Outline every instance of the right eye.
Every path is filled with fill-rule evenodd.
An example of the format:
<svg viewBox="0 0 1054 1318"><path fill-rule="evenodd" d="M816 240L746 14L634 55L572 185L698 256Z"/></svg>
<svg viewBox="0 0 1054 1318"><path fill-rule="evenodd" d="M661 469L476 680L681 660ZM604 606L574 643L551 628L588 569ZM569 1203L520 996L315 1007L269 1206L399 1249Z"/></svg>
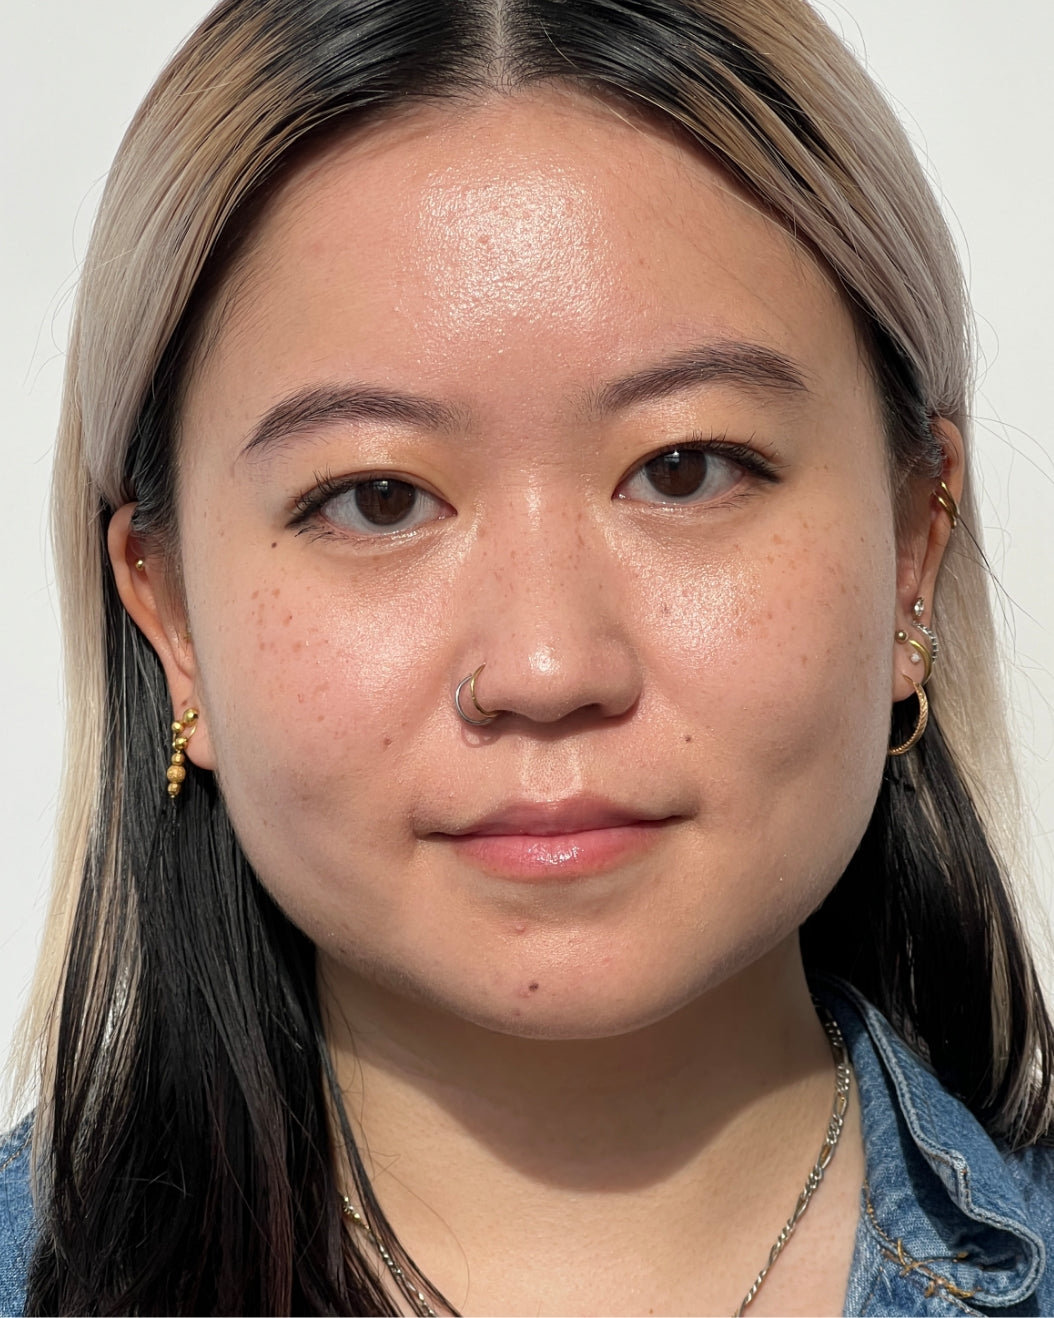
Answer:
<svg viewBox="0 0 1054 1318"><path fill-rule="evenodd" d="M449 515L449 510L438 498L408 481L389 476L375 476L337 481L328 477L321 479L316 487L297 499L295 521L303 529L310 525L348 531L358 535L374 537L411 530L423 524Z"/></svg>

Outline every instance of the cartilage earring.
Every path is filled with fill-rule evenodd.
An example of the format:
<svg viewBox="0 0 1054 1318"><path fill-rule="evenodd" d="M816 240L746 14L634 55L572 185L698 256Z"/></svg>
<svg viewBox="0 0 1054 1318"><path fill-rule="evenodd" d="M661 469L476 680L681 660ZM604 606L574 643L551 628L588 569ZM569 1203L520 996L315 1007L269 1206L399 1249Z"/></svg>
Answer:
<svg viewBox="0 0 1054 1318"><path fill-rule="evenodd" d="M959 508L946 483L942 479L938 489L933 496L949 517L952 529L956 528L959 517Z"/></svg>
<svg viewBox="0 0 1054 1318"><path fill-rule="evenodd" d="M904 755L916 745L923 735L927 726L929 717L929 702L923 687L918 683L913 683L918 703L918 716L914 729L906 741L899 745L888 749L888 756L897 757Z"/></svg>
<svg viewBox="0 0 1054 1318"><path fill-rule="evenodd" d="M174 720L171 725L172 741L172 751L170 763L166 773L168 795L173 799L178 796L186 778L185 753L190 737L195 733L199 712L196 708L189 708L183 713L182 720Z"/></svg>
<svg viewBox="0 0 1054 1318"><path fill-rule="evenodd" d="M486 726L497 718L500 711L487 710L480 705L476 692L476 682L486 664L481 664L476 670L461 680L456 687L454 695L454 702L457 713L465 723L475 726ZM476 718L466 713L462 704L462 692L467 685L469 689L469 693L472 703L476 710L482 717Z"/></svg>
<svg viewBox="0 0 1054 1318"><path fill-rule="evenodd" d="M921 620L925 609L925 602L922 598L918 598L913 607L913 620L911 625L925 636L930 645L931 665L937 661L940 648L936 632L930 627L923 624Z"/></svg>

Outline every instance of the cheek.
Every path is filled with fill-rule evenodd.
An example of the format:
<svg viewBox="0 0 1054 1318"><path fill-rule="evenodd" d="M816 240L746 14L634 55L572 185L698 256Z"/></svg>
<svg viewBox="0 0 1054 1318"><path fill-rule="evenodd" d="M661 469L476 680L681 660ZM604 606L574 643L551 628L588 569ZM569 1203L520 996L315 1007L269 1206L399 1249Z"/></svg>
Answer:
<svg viewBox="0 0 1054 1318"><path fill-rule="evenodd" d="M230 812L252 858L259 838L280 828L306 835L314 819L335 815L352 827L375 812L378 798L391 787L390 776L431 711L424 707L430 657L442 643L435 630L444 613L427 599L415 600L413 607L389 590L351 589L345 580L307 577L282 564L278 550L274 561L230 564L221 582L204 575L193 584L199 604L193 620L196 653L202 678L202 704L216 764Z"/></svg>
<svg viewBox="0 0 1054 1318"><path fill-rule="evenodd" d="M788 844L803 839L837 807L843 812L845 837L837 822L824 825L831 844L830 867L836 871L865 828L877 793L889 730L889 701L895 580L895 547L880 522L869 536L811 519L723 554L719 561L687 566L672 559L646 584L643 632L653 638L650 663L662 677L658 684L682 722L681 753L696 760L716 812L738 819L743 832L785 830Z"/></svg>

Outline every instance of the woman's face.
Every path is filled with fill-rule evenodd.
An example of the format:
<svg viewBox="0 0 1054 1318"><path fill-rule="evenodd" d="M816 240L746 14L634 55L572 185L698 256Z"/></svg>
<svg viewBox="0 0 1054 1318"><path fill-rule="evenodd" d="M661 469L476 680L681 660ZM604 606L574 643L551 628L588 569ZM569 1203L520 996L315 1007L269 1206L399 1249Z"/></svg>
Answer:
<svg viewBox="0 0 1054 1318"><path fill-rule="evenodd" d="M464 108L425 107L315 153L273 197L221 304L186 397L181 439L179 517L188 618L167 662L176 707L202 710L190 757L218 773L235 827L263 884L320 949L324 968L506 1032L573 1037L621 1032L661 1017L790 939L842 872L868 822L884 763L891 701L911 689L893 664L908 550L897 551L879 407L844 301L820 267L705 159L663 131L571 93L549 90ZM454 688L481 664L479 703L502 714L478 730L457 716Z"/></svg>

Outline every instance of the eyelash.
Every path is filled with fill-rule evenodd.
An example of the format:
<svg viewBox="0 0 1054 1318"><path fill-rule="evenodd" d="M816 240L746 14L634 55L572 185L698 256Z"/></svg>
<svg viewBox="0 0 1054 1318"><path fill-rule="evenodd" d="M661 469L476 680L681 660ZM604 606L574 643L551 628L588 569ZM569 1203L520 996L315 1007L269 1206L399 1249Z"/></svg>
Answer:
<svg viewBox="0 0 1054 1318"><path fill-rule="evenodd" d="M777 484L781 479L779 464L763 455L757 449L748 444L728 440L722 435L707 435L696 432L687 437L683 442L663 445L637 462L619 481L620 486L655 459L676 450L702 452L709 456L730 459L751 475L767 483Z"/></svg>
<svg viewBox="0 0 1054 1318"><path fill-rule="evenodd" d="M342 534L339 529L325 525L322 510L328 502L370 481L388 479L404 481L404 477L378 470L365 475L337 477L328 472L316 472L313 486L296 497L291 508L290 525L298 535L312 531L319 535ZM777 465L749 445L727 440L721 436L706 436L694 434L681 443L666 444L639 460L619 481L618 489L655 459L678 450L702 451L709 456L727 459L735 463L751 476L766 483L778 483L781 479ZM730 493L730 498L739 494L738 485ZM675 505L655 504L659 507Z"/></svg>
<svg viewBox="0 0 1054 1318"><path fill-rule="evenodd" d="M346 493L368 480L384 479L387 473L372 473L367 477L360 476L336 478L329 472L316 472L313 486L298 496L293 503L290 525L296 528L298 534L310 529L310 522L329 501Z"/></svg>

